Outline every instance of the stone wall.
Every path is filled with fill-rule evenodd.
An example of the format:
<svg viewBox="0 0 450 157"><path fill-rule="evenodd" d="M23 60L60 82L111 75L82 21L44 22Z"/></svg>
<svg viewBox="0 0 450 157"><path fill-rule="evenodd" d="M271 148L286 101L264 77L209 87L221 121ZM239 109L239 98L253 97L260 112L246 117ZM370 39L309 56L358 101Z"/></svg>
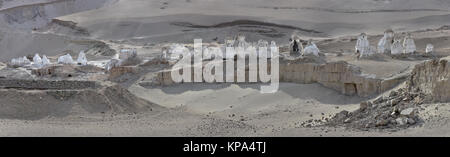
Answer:
<svg viewBox="0 0 450 157"><path fill-rule="evenodd" d="M437 60L432 60L416 65L407 81L407 85L410 90L420 90L431 97L434 102L450 102L450 66L448 65L449 57L441 59Z"/></svg>
<svg viewBox="0 0 450 157"><path fill-rule="evenodd" d="M367 76L363 75L358 68L347 63L342 61L343 62L335 62L323 64L308 63L302 64L280 64L280 82L289 82L306 84L313 83L318 83L323 85L326 87L334 89L346 95L357 95L363 97L379 94L392 88L402 82L406 78L400 76L395 78L383 79L374 78Z"/></svg>
<svg viewBox="0 0 450 157"><path fill-rule="evenodd" d="M116 78L125 74L135 74L139 72L139 67L135 66L120 66L118 67L114 67L110 69L108 73L109 73L109 77L107 78L112 79Z"/></svg>
<svg viewBox="0 0 450 157"><path fill-rule="evenodd" d="M42 90L51 89L79 89L96 88L98 87L97 83L93 81L74 81L62 80L58 81L50 80L31 80L9 79L0 79L0 88L7 88L28 89L38 89Z"/></svg>
<svg viewBox="0 0 450 157"><path fill-rule="evenodd" d="M338 91L346 95L357 95L363 97L367 97L373 95L380 94L394 87L405 80L406 76L402 76L386 79L380 79L364 76L358 68L345 62L334 62L332 63L317 64L315 63L280 63L279 70L280 68L280 82L287 82L305 84L318 83L324 86ZM166 71L161 71L153 75L154 77L150 85L170 85L174 84L171 78L171 70L164 70ZM248 80L248 68L246 71L246 80ZM236 74L235 79L236 81Z"/></svg>

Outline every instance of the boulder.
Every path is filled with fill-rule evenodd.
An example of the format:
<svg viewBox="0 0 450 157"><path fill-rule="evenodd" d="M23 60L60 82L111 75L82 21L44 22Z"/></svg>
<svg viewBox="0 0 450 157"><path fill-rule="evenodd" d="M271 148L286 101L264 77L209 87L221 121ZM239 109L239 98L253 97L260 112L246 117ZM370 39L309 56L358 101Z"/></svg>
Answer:
<svg viewBox="0 0 450 157"><path fill-rule="evenodd" d="M395 120L396 122L399 126L403 126L408 124L408 118L402 117L400 117Z"/></svg>
<svg viewBox="0 0 450 157"><path fill-rule="evenodd" d="M407 124L408 124L412 125L416 123L416 121L414 119L410 118L407 119Z"/></svg>
<svg viewBox="0 0 450 157"><path fill-rule="evenodd" d="M415 113L416 109L415 111L415 108L408 108L403 110L399 113L403 116L409 117L413 117Z"/></svg>

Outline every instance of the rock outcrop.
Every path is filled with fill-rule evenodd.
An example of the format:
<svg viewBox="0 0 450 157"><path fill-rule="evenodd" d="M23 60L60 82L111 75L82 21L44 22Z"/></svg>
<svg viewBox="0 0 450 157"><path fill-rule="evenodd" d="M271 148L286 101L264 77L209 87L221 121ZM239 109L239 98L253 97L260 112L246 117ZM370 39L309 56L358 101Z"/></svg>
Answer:
<svg viewBox="0 0 450 157"><path fill-rule="evenodd" d="M280 82L289 82L306 84L313 83L318 83L323 85L326 87L334 89L346 95L357 95L363 97L365 97L381 93L388 90L397 85L404 80L405 76L400 76L392 78L380 79L365 75L356 67L345 62L341 61L342 62L335 62L322 64L310 63L284 64L280 64Z"/></svg>
<svg viewBox="0 0 450 157"><path fill-rule="evenodd" d="M0 118L26 120L37 120L42 118L55 117L63 117L81 114L128 114L144 112L147 113L155 113L166 110L165 108L139 98L134 95L127 90L117 85L111 84L113 85L103 85L93 89L65 89L33 90L33 92L25 90L5 90L0 88L0 97L2 98L2 102L0 105Z"/></svg>
<svg viewBox="0 0 450 157"><path fill-rule="evenodd" d="M365 97L382 93L392 88L405 80L406 75L400 75L396 77L381 79L362 74L361 70L354 66L342 61L341 62L323 63L305 63L292 61L288 62L282 61L279 66L279 78L280 82L288 82L304 84L318 83L324 85L324 86L338 91L346 95L355 95ZM172 85L174 82L171 77L171 70L164 70L159 72L154 73L152 82L144 84L157 85ZM245 79L248 80L248 67L246 70L246 75ZM236 75L234 80L237 80Z"/></svg>
<svg viewBox="0 0 450 157"><path fill-rule="evenodd" d="M96 9L111 1L112 0L94 0L96 1L88 0L40 0L36 1L35 0L28 2L24 1L16 2L13 4L9 4L8 8L1 9L0 15L1 19L1 23L6 25L12 28L19 29L34 29L42 27L47 25L54 18L78 12L87 11L87 10Z"/></svg>
<svg viewBox="0 0 450 157"><path fill-rule="evenodd" d="M448 63L450 59L449 56L445 58L439 59L429 61L416 65L410 76L407 81L408 88L411 90L417 89L432 97L432 101L439 102L450 102L450 67Z"/></svg>
<svg viewBox="0 0 450 157"><path fill-rule="evenodd" d="M450 68L448 64L450 57L432 60L416 65L411 74L407 79L405 87L390 92L389 95L381 96L372 101L361 102L359 109L353 112L342 111L326 122L324 122L325 125L338 126L344 126L350 128L363 130L374 129L392 129L396 130L413 126L423 121L418 114L418 110L420 106L426 103L439 102L450 102Z"/></svg>

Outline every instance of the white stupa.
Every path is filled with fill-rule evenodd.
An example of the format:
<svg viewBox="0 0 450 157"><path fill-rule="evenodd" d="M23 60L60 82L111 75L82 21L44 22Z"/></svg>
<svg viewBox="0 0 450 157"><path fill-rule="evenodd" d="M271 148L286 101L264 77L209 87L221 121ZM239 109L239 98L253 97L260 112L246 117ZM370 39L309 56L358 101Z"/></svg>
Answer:
<svg viewBox="0 0 450 157"><path fill-rule="evenodd" d="M60 56L58 59L58 63L61 64L74 64L73 58L72 58L70 54L65 54L67 55Z"/></svg>
<svg viewBox="0 0 450 157"><path fill-rule="evenodd" d="M364 57L372 55L371 54L370 44L369 42L366 34L365 33L361 33L361 35L359 36L356 44L355 47L356 52L360 54L360 57Z"/></svg>
<svg viewBox="0 0 450 157"><path fill-rule="evenodd" d="M380 40L378 43L377 52L380 53L390 53L391 49L392 41L393 43L394 31L390 29L384 32L384 36Z"/></svg>
<svg viewBox="0 0 450 157"><path fill-rule="evenodd" d="M113 58L106 64L105 69L108 71L115 67L119 67L120 65L120 60L118 59Z"/></svg>
<svg viewBox="0 0 450 157"><path fill-rule="evenodd" d="M120 52L119 55L119 59L121 60L125 60L132 57L136 57L137 55L137 50L135 49L122 49L118 52Z"/></svg>
<svg viewBox="0 0 450 157"><path fill-rule="evenodd" d="M51 64L50 60L48 59L46 55L44 55L43 54L42 63L44 66L47 65Z"/></svg>
<svg viewBox="0 0 450 157"><path fill-rule="evenodd" d="M113 59L119 59L119 53L115 53L112 58Z"/></svg>
<svg viewBox="0 0 450 157"><path fill-rule="evenodd" d="M191 55L191 54L188 48L181 44L171 44L170 47L164 50L163 51L163 58L170 61L176 61L180 59L184 56ZM120 59L121 60L123 60L129 57L137 57L135 56L129 56L125 57L121 56ZM114 59L118 59L120 58L116 58ZM136 53L135 55L137 55Z"/></svg>
<svg viewBox="0 0 450 157"><path fill-rule="evenodd" d="M309 40L307 44L303 50L303 55L312 55L310 54L317 56L319 56L320 51L313 41L311 40Z"/></svg>
<svg viewBox="0 0 450 157"><path fill-rule="evenodd" d="M270 53L270 50L268 41L263 40L259 40L257 43L257 46L256 47L258 51L258 53L262 51L264 49L265 49L267 53L266 52L266 56L272 56L268 53Z"/></svg>
<svg viewBox="0 0 450 157"><path fill-rule="evenodd" d="M208 50L207 48L209 55L210 53L211 57L218 58L223 58L224 53L220 47L214 46L210 46L212 47L208 47Z"/></svg>
<svg viewBox="0 0 450 157"><path fill-rule="evenodd" d="M269 42L265 40L259 40L257 44L258 47L264 47L268 48L269 46Z"/></svg>
<svg viewBox="0 0 450 157"><path fill-rule="evenodd" d="M291 36L290 43L289 47L291 55L292 54L298 54L302 53L304 48L303 47L302 42L301 44L300 38L297 33L298 32L293 32L295 33ZM294 50L295 49L297 50Z"/></svg>
<svg viewBox="0 0 450 157"><path fill-rule="evenodd" d="M301 39L296 39L295 42L297 43L298 47L298 53L300 53L304 51L303 43L299 40ZM313 43L312 43L312 44L316 45Z"/></svg>
<svg viewBox="0 0 450 157"><path fill-rule="evenodd" d="M233 47L235 42L237 42L235 40L229 37L224 40L225 47Z"/></svg>
<svg viewBox="0 0 450 157"><path fill-rule="evenodd" d="M88 62L85 54L84 51L81 51L78 56L77 61L78 64L83 65L87 65L87 61Z"/></svg>
<svg viewBox="0 0 450 157"><path fill-rule="evenodd" d="M403 47L400 40L394 40L394 42L391 46L391 54L394 55L398 55L402 53L403 53Z"/></svg>
<svg viewBox="0 0 450 157"><path fill-rule="evenodd" d="M431 44L427 44L426 47L426 51L424 52L428 53L432 53L434 50L434 46Z"/></svg>
<svg viewBox="0 0 450 157"><path fill-rule="evenodd" d="M246 49L249 45L246 41L246 37L242 35L238 35L236 38L235 47L239 47L244 48Z"/></svg>
<svg viewBox="0 0 450 157"><path fill-rule="evenodd" d="M416 46L414 41L411 36L411 34L408 34L404 39L403 43L404 53L406 54L410 54L415 52L416 50Z"/></svg>
<svg viewBox="0 0 450 157"><path fill-rule="evenodd" d="M13 58L10 63L10 64L14 66L22 67L29 66L31 63L31 61L26 58L28 57L23 56L25 57Z"/></svg>
<svg viewBox="0 0 450 157"><path fill-rule="evenodd" d="M41 68L43 66L42 59L39 55L39 54L36 53L34 57L33 58L33 62L32 66L35 68Z"/></svg>
<svg viewBox="0 0 450 157"><path fill-rule="evenodd" d="M277 45L275 41L271 41L270 47L277 47Z"/></svg>

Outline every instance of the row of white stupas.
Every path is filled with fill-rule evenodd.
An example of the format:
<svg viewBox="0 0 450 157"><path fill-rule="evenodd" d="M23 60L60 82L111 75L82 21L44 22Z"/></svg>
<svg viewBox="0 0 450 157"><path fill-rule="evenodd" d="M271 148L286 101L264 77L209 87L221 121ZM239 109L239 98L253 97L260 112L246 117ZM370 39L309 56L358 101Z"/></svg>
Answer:
<svg viewBox="0 0 450 157"><path fill-rule="evenodd" d="M253 49L257 54L260 52L264 52L262 48L264 48L267 53L268 58L273 57L273 55L271 52L271 48L277 48L277 45L275 41L268 42L264 40L260 40L257 42L247 42L244 36L239 35L234 39L226 39L222 45L215 45L203 46L202 54L195 54L195 51L191 50L183 44L173 44L165 50L163 50L163 56L161 57L171 60L176 60L180 59L182 55L189 55L187 56L195 55L212 56L216 56L213 54L217 54L221 53L223 55L217 57L228 59L233 59L237 55L232 53L227 53L227 47L237 48L241 48L246 51ZM254 55L253 53L248 55Z"/></svg>
<svg viewBox="0 0 450 157"><path fill-rule="evenodd" d="M38 69L46 66L52 64L45 54L42 58L41 58L39 54L35 54L32 61L29 60L26 56L17 58L13 58L10 63L10 65L18 67L24 67ZM108 70L112 69L111 68L120 66L124 61L131 57L137 57L137 50L135 49L122 49L121 48L120 53L116 53L112 58L113 59L109 60L105 67ZM58 57L57 62L57 64L69 64L88 65L88 61L86 55L83 50L81 51L78 56L77 60L75 62L70 54L68 54Z"/></svg>
<svg viewBox="0 0 450 157"><path fill-rule="evenodd" d="M379 41L376 50L374 46L370 46L370 44L366 34L364 33L363 33L359 36L358 37L355 48L356 53L359 53L359 57L366 57L376 53L385 53L394 55L403 54L411 54L415 52L416 52L416 46L414 40L411 35L412 34L408 34L403 40L403 42L394 38L394 33L392 30L389 30L385 31L384 35ZM426 53L430 53L433 52L434 46L431 44L427 44L426 49Z"/></svg>
<svg viewBox="0 0 450 157"><path fill-rule="evenodd" d="M39 54L36 53L31 62L26 56L17 58L13 58L10 63L10 65L19 67L23 67L40 68L44 67L44 66L52 64L50 60L48 59L46 55L43 55L42 59ZM87 65L87 59L85 53L82 51L81 51L78 56L77 62L74 62L70 54L67 54L59 57L57 62L59 63L57 64L74 64Z"/></svg>

